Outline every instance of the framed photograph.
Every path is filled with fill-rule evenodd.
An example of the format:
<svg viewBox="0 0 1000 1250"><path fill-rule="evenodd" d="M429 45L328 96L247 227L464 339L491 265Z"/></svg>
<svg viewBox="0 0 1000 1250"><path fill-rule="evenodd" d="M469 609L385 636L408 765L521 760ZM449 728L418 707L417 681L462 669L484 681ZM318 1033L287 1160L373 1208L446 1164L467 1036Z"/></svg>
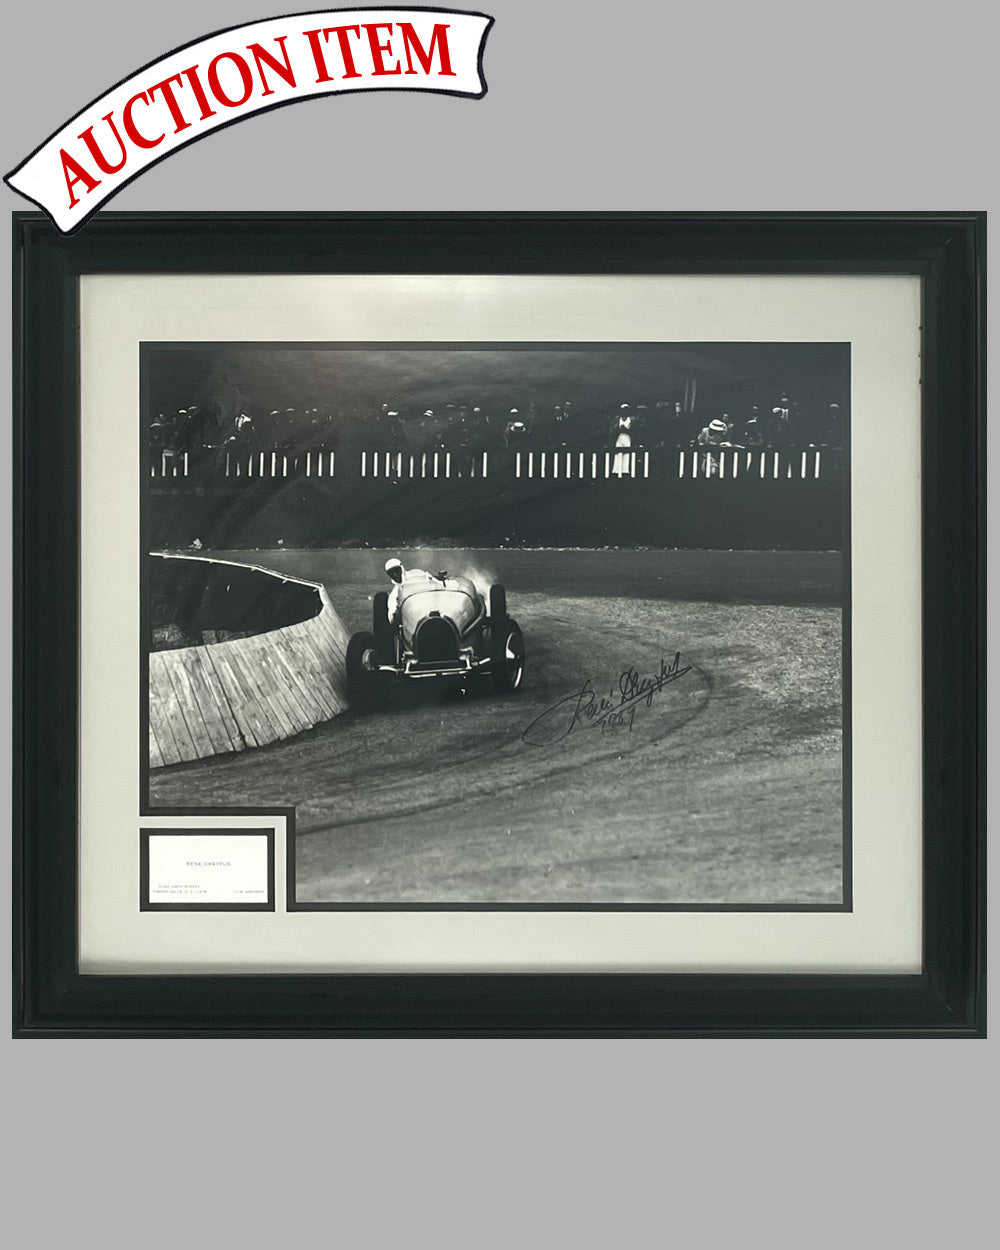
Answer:
<svg viewBox="0 0 1000 1250"><path fill-rule="evenodd" d="M982 1036L984 1032L983 565L983 214L821 215L526 214L105 214L67 239L37 214L15 214L16 701L15 706L17 1034L52 1035Z"/></svg>

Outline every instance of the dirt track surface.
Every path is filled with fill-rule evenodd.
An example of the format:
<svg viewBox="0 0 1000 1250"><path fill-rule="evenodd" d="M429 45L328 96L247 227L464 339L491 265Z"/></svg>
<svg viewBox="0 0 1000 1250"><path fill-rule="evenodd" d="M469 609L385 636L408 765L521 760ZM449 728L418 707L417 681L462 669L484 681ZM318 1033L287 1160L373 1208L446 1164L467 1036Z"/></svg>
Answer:
<svg viewBox="0 0 1000 1250"><path fill-rule="evenodd" d="M826 553L451 551L400 555L405 562L506 583L510 611L524 631L528 662L524 685L518 695L498 697L487 688L462 696L431 684L394 689L381 711L364 717L350 713L284 744L152 773L150 801L159 806L296 806L296 893L300 903L835 904L842 900L840 558ZM278 552L227 555L324 582L349 630L365 629L387 551ZM602 697L617 714L601 719Z"/></svg>

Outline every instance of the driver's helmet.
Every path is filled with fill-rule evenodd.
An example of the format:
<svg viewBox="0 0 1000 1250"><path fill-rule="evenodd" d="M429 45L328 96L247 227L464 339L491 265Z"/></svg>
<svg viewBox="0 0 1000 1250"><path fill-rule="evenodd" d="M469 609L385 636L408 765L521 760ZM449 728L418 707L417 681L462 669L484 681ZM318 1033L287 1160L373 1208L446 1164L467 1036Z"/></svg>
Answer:
<svg viewBox="0 0 1000 1250"><path fill-rule="evenodd" d="M386 561L384 568L387 575L390 579L398 584L402 582L404 570L403 566L400 560L396 558L392 558Z"/></svg>

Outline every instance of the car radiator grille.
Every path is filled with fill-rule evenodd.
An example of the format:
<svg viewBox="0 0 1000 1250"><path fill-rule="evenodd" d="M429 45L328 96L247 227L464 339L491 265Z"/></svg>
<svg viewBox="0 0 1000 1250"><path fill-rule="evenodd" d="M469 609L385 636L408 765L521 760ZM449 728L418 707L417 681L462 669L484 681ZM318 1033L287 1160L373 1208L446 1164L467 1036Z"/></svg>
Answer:
<svg viewBox="0 0 1000 1250"><path fill-rule="evenodd" d="M448 621L440 617L431 617L422 622L418 627L414 640L414 650L417 660L421 663L439 663L458 660L458 642L454 629Z"/></svg>

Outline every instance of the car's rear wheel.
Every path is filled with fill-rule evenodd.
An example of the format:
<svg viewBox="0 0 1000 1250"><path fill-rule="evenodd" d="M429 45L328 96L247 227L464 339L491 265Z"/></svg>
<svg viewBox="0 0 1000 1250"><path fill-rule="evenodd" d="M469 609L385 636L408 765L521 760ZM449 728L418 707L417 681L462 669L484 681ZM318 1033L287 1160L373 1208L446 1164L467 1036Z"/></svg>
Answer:
<svg viewBox="0 0 1000 1250"><path fill-rule="evenodd" d="M388 617L388 592L381 591L374 594L372 611L373 623L374 646L380 661L384 663L392 663L396 660L393 628Z"/></svg>
<svg viewBox="0 0 1000 1250"><path fill-rule="evenodd" d="M507 618L501 627L498 622L491 626L491 656L490 671L494 689L504 693L516 691L521 685L523 679L525 664L525 651L522 633L515 620Z"/></svg>
<svg viewBox="0 0 1000 1250"><path fill-rule="evenodd" d="M378 675L371 665L375 654L375 637L366 631L353 634L349 641L346 654L346 670L348 690L351 706L358 712L370 711L378 705Z"/></svg>

